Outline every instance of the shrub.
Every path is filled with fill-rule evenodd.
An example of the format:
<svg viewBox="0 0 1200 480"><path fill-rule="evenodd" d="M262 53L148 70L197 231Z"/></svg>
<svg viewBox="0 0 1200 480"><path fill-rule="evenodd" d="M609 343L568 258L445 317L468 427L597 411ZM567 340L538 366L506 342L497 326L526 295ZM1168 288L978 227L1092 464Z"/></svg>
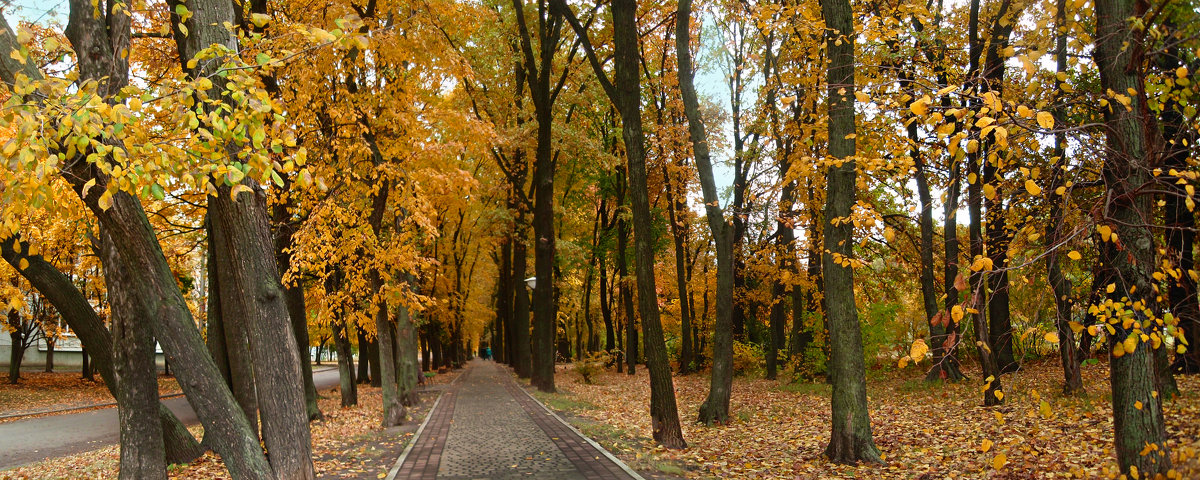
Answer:
<svg viewBox="0 0 1200 480"><path fill-rule="evenodd" d="M765 359L763 351L761 347L757 345L738 341L734 341L733 348L733 367L735 375L746 375L755 374L761 371L765 368Z"/></svg>
<svg viewBox="0 0 1200 480"><path fill-rule="evenodd" d="M593 384L594 379L612 360L611 356L606 352L594 352L574 362L573 367L576 373L578 373L586 384Z"/></svg>

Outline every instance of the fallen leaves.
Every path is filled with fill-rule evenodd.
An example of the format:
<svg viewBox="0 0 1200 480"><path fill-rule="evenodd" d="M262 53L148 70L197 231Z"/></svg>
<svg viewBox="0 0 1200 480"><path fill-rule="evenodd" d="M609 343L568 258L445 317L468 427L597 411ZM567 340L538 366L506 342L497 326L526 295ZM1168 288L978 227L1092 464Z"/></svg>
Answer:
<svg viewBox="0 0 1200 480"><path fill-rule="evenodd" d="M617 453L631 458L650 456L656 461L682 463L687 478L870 478L893 479L930 478L1116 478L1116 462L1113 456L1111 405L1107 398L1107 364L1083 366L1084 384L1093 391L1090 397L1066 397L1036 393L1061 391L1061 371L1056 359L1026 363L1020 372L1005 376L1006 406L980 407L976 381L953 384L927 384L910 372L869 372L868 394L874 439L889 463L885 466L848 466L829 463L822 455L829 434L829 386L822 383L794 384L738 377L734 382L730 425L709 428L690 421L707 394L709 378L702 374L674 378L684 434L690 448L677 452L653 444L648 416L649 384L644 370L633 376L604 371L593 386L584 384L577 376L561 369L555 380L565 405L592 405L600 408L572 409L574 415L607 427L588 431L612 432L637 449ZM1182 478L1200 477L1200 458L1196 457L1200 427L1193 419L1200 417L1200 377L1178 377L1183 396L1164 405L1171 450ZM978 368L964 364L967 376L980 379Z"/></svg>

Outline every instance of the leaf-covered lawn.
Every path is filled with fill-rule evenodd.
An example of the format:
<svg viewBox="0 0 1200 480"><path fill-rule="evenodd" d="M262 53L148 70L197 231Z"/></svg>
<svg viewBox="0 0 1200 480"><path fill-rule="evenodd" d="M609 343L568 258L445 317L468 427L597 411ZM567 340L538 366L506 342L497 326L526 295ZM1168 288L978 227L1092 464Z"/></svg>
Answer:
<svg viewBox="0 0 1200 480"><path fill-rule="evenodd" d="M82 380L78 372L22 372L19 383L15 385L8 383L8 376L3 376L0 382L0 418L0 422L10 421L22 418L29 418L27 414L110 403L114 401L97 373L95 381ZM180 390L174 377L160 376L158 380L160 393L164 395L179 393Z"/></svg>
<svg viewBox="0 0 1200 480"><path fill-rule="evenodd" d="M688 477L753 478L888 478L906 479L979 478L1107 478L1115 471L1107 364L1094 364L1082 368L1088 397L1070 399L1060 396L1061 372L1054 360L1028 363L1022 371L1003 377L1006 404L993 408L982 407L978 368L966 367L970 380L956 384L925 384L917 370L869 373L868 386L870 413L876 442L888 463L884 466L843 466L825 461L821 455L829 436L829 386L822 384L780 382L745 378L735 378L730 425L709 428L695 423L696 414L708 391L707 373L674 378L688 450L669 451L653 445L648 415L649 385L644 367L634 376L605 371L594 385L587 385L569 368L561 367L555 380L561 392L553 397L572 414L601 422L636 447L623 455L633 458L651 457L661 464L685 464ZM1168 434L1180 478L1200 478L1200 377L1178 377L1182 397L1165 405Z"/></svg>
<svg viewBox="0 0 1200 480"><path fill-rule="evenodd" d="M376 480L388 471L404 448L436 397L436 392L420 394L421 404L409 410L409 419L404 426L387 430L381 429L382 406L380 389L359 384L359 405L344 410L340 406L340 397L337 389L321 390L320 406L327 419L311 423L314 462L318 477L322 479L347 479ZM80 454L52 459L15 469L0 472L0 480L101 479L117 479L119 456L119 446L113 445ZM168 468L169 478L184 480L205 480L229 477L220 459L210 452L197 461L186 465L173 465ZM428 379L431 386L452 382L459 372L451 372ZM203 427L195 426L190 429L199 440L203 434Z"/></svg>

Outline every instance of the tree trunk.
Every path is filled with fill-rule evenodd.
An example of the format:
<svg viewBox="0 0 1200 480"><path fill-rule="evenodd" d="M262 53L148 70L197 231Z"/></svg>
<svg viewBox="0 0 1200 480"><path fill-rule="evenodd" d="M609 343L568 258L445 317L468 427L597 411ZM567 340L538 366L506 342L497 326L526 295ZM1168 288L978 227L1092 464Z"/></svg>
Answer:
<svg viewBox="0 0 1200 480"><path fill-rule="evenodd" d="M355 377L355 370L350 342L347 333L346 320L340 319L334 328L335 344L337 349L339 370L341 401L341 407L346 408L357 405L357 383Z"/></svg>
<svg viewBox="0 0 1200 480"><path fill-rule="evenodd" d="M355 324L355 332L358 350L358 360L356 378L356 383L361 384L366 384L370 382L370 364L372 360L370 350L370 342L366 337L365 330Z"/></svg>
<svg viewBox="0 0 1200 480"><path fill-rule="evenodd" d="M45 363L45 367L44 371L51 374L54 370L54 363L55 345L56 341L54 341L48 338L43 338L46 342L47 346L46 358Z"/></svg>
<svg viewBox="0 0 1200 480"><path fill-rule="evenodd" d="M311 360L310 339L304 290L301 280L297 278L285 286L284 294L291 326L300 358L301 373L304 386L307 416L310 421L324 418L318 403L318 397L313 378L313 372ZM289 212L293 197L288 194L286 203L276 203L272 208L272 222L274 226L275 255L281 278L291 269L294 238L296 228ZM290 177L285 176L284 190L290 189Z"/></svg>
<svg viewBox="0 0 1200 480"><path fill-rule="evenodd" d="M265 447L270 453L269 462L275 476L280 479L313 479L315 475L311 459L311 440L299 357L275 257L264 193L252 179L244 179L242 184L251 190L234 198L231 185L220 186L210 202L211 219L228 241L229 282L222 278L222 310L228 312L224 290L227 285L239 293L228 301L238 304L243 313L253 370ZM220 0L191 0L191 31L179 50L181 59L190 59L203 49L216 43L237 51L237 39L223 24L235 21L232 3ZM190 75L201 76L213 73L220 62L202 62Z"/></svg>
<svg viewBox="0 0 1200 480"><path fill-rule="evenodd" d="M513 321L513 349L515 363L513 367L519 378L530 378L532 367L530 336L530 307L527 286L524 281L526 274L526 256L525 233L520 233L514 238L513 261L513 286L515 298Z"/></svg>
<svg viewBox="0 0 1200 480"><path fill-rule="evenodd" d="M626 374L631 375L635 374L638 355L638 338L635 308L628 273L627 247L629 232L626 222L623 218L618 221L618 245L617 249L618 277L618 288L623 307L625 331L625 352Z"/></svg>
<svg viewBox="0 0 1200 480"><path fill-rule="evenodd" d="M651 397L650 411L654 439L667 448L686 448L678 416L675 393L658 307L658 298L655 285L652 225L654 221L650 211L641 109L637 15L637 0L614 0L611 7L613 24L615 76L614 87L610 89L610 97L622 116L622 132L626 147L634 233L636 270L640 314L646 338L647 364L650 375Z"/></svg>
<svg viewBox="0 0 1200 480"><path fill-rule="evenodd" d="M218 222L210 222L209 257L208 268L215 273L210 278L210 298L216 302L210 313L210 335L208 346L214 358L230 386L249 423L255 431L259 430L258 416L259 411L254 374L255 363L250 355L245 322L247 318L243 302L233 300L241 293L236 289L230 257L226 252L232 248L229 237ZM223 339L214 340L213 334L219 332L224 334Z"/></svg>
<svg viewBox="0 0 1200 480"><path fill-rule="evenodd" d="M111 234L124 240L117 245L120 255L130 269L140 272L131 288L149 311L155 312L151 319L155 335L161 341L168 359L179 365L180 384L209 434L220 439L217 448L232 475L242 478L266 478L272 474L253 431L238 410L234 399L223 383L211 359L207 354L201 337L139 201L125 193L113 194L110 208L100 208L98 200L107 187L109 178L80 156L67 159L62 168L61 175ZM109 27L92 15L96 8L84 0L72 0L67 35L77 52L113 52L107 55L78 54L81 80L95 80L101 83L101 93L117 92L127 79L128 65L114 66L114 59L123 62L126 57L114 54L127 46L129 28L112 28L119 38L111 44L108 37ZM0 21L0 51L18 48L6 21ZM42 78L40 72L31 65L25 65L21 73L34 80ZM0 77L11 83L15 79L9 63L4 63ZM85 185L94 180L94 187L85 194Z"/></svg>
<svg viewBox="0 0 1200 480"><path fill-rule="evenodd" d="M90 356L85 348L81 348L81 379L94 382L92 366L90 360Z"/></svg>
<svg viewBox="0 0 1200 480"><path fill-rule="evenodd" d="M1126 20L1143 15L1144 4L1135 11L1133 0L1098 0L1096 6L1095 58L1100 74L1102 88L1118 92L1134 91L1127 110L1113 101L1105 111L1107 146L1103 172L1108 202L1104 226L1113 230L1112 238L1102 238L1101 253L1104 263L1116 273L1113 280L1117 288L1107 296L1115 302L1141 303L1144 310L1112 312L1108 326L1116 330L1109 342L1112 353L1110 378L1113 404L1116 452L1122 474L1131 473L1134 467L1141 476L1165 475L1171 468L1160 395L1154 395L1156 389L1152 342L1138 341L1141 335L1162 335L1148 315L1155 311L1155 299L1151 274L1156 267L1154 237L1145 221L1150 217L1152 196L1141 191L1151 182L1150 172L1154 165L1146 149L1146 117L1141 34L1132 31ZM1131 314L1135 322L1127 327L1121 320Z"/></svg>
<svg viewBox="0 0 1200 480"><path fill-rule="evenodd" d="M988 313L987 274L984 269L973 270L970 276L971 297L964 307L976 310L971 316L975 332L984 384L983 395L984 404L990 406L1002 403L1002 387L999 368L989 332ZM975 260L986 256L982 226L983 214L982 181L978 181L968 182L968 208L971 222L969 227L970 245L970 257ZM970 4L969 30L971 71L974 76L972 90L977 94L981 89L982 76L978 72L979 59L983 42L979 38L979 0L972 0ZM986 139L981 137L979 128L972 126L970 130L970 138L981 144L976 151L967 153L969 175L979 175L982 153L988 149L984 146ZM982 104L977 98L970 98L969 105L974 109ZM1004 16L1002 12L997 14L997 18ZM1005 1L1001 7L1009 5Z"/></svg>
<svg viewBox="0 0 1200 480"><path fill-rule="evenodd" d="M732 390L733 278L733 229L727 226L717 193L706 133L694 84L694 72L690 47L690 32L691 0L680 0L676 24L676 50L678 61L677 75L689 128L689 135L692 145L710 230L716 246L717 271L716 314L714 322L712 372L709 395L698 412L698 421L710 425L714 423L728 424L730 399Z"/></svg>
<svg viewBox="0 0 1200 480"><path fill-rule="evenodd" d="M29 255L30 245L13 236L6 239L0 239L0 251L7 262L15 268L24 259L28 264L26 268L17 270L52 304L79 339L84 348L83 354L85 378L89 377L93 367L98 370L109 392L116 398L118 390L111 360L112 345L109 331L96 313L91 304L70 280L39 255ZM202 455L204 450L173 413L160 403L157 407L166 446L166 462L171 463L187 463ZM19 254L16 245L20 245Z"/></svg>
<svg viewBox="0 0 1200 480"><path fill-rule="evenodd" d="M396 344L395 349L398 379L398 395L402 404L408 406L414 406L418 400L416 390L419 376L423 375L416 360L417 340L417 328L414 323L409 309L402 305L397 308L396 331L394 337Z"/></svg>
<svg viewBox="0 0 1200 480"><path fill-rule="evenodd" d="M1047 279L1051 287L1056 309L1056 329L1061 362L1064 375L1063 394L1074 395L1085 393L1081 376L1079 356L1070 324L1074 304L1071 281L1065 277L1060 267L1061 256L1059 251L1052 251L1047 257ZM1062 236L1060 232L1063 226L1063 209L1068 193L1058 194L1057 189L1063 186L1066 167L1066 116L1062 101L1064 94L1061 84L1055 89L1054 118L1059 130L1055 132L1053 154L1055 163L1046 193L1050 206L1049 216L1046 228L1046 243L1049 248L1057 248ZM1067 10L1066 0L1058 0L1055 19L1056 31L1056 69L1059 74L1067 70L1066 24Z"/></svg>
<svg viewBox="0 0 1200 480"><path fill-rule="evenodd" d="M11 330L10 335L11 343L9 373L9 383L13 385L19 384L20 376L20 370L23 360L24 352L23 343L23 336L19 330ZM10 324L16 324L19 320L21 314L19 310L10 308L7 314Z"/></svg>
<svg viewBox="0 0 1200 480"><path fill-rule="evenodd" d="M497 341L493 348L495 358L499 363L512 364L511 353L511 326L513 315L514 292L512 262L512 237L502 238L499 272L499 278L497 282L496 320L497 330Z"/></svg>
<svg viewBox="0 0 1200 480"><path fill-rule="evenodd" d="M854 96L855 84L854 48L855 36L849 0L823 0L820 7L828 29L827 48L828 54L829 156L836 161L827 170L827 200L824 215L824 253L823 257L824 295L829 326L831 353L829 372L832 385L832 433L825 454L832 462L850 464L858 462L882 463L879 450L874 444L868 412L861 332L854 296L852 223L848 222L856 195L856 161Z"/></svg>
<svg viewBox="0 0 1200 480"><path fill-rule="evenodd" d="M131 272L125 269L109 235L102 231L100 245L109 302L112 328L114 369L120 428L120 459L119 478L124 479L167 479L162 427L157 410L159 404L154 339L146 325L138 320L144 312L140 312L137 303L126 289Z"/></svg>

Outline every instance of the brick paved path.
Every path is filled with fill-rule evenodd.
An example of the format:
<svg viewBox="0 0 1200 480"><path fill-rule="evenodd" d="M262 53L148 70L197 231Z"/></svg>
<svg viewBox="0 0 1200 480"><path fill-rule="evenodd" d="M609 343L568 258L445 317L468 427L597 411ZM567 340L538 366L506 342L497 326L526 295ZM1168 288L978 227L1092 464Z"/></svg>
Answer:
<svg viewBox="0 0 1200 480"><path fill-rule="evenodd" d="M394 478L465 480L482 479L636 479L605 454L549 413L521 389L504 369L493 362L477 360L471 363L452 388L444 393Z"/></svg>

